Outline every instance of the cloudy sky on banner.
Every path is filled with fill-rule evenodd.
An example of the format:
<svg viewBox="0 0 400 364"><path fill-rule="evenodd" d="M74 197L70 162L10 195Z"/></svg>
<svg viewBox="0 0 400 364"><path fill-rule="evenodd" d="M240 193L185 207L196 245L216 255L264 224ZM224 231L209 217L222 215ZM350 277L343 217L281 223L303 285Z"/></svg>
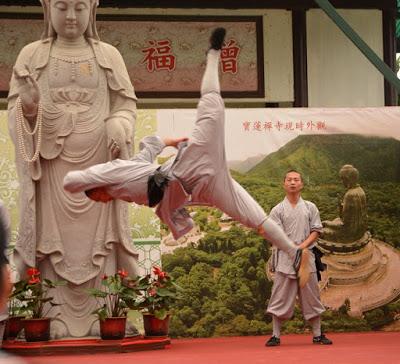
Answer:
<svg viewBox="0 0 400 364"><path fill-rule="evenodd" d="M350 133L373 136L392 137L400 140L400 107L387 107L383 108L309 108L301 109L297 108L283 109L226 109L225 133L227 161L241 160L262 154L267 155L275 151L299 135L310 134L346 134ZM196 117L196 109L162 109L157 111L157 133L161 136L190 136ZM171 150L167 150L164 154L170 154Z"/></svg>

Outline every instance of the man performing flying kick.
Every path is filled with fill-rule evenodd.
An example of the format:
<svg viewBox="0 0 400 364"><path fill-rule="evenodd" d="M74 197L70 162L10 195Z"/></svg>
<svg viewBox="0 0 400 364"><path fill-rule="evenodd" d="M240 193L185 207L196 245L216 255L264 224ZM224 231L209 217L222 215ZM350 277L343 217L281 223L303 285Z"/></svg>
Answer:
<svg viewBox="0 0 400 364"><path fill-rule="evenodd" d="M162 139L156 136L145 137L140 143L140 152L130 160L117 159L110 162L93 166L85 170L69 172L64 179L64 188L70 192L85 192L92 200L106 202L113 199L119 199L152 207L157 206L156 213L162 221L168 225L175 239L177 239L192 229L193 222L184 206L191 205L209 205L217 208L244 225L258 230L261 235L280 249L288 253L298 274L300 287L305 285L309 275L308 264L308 251L299 249L274 221L270 219L254 199L231 177L226 161L224 139L225 112L223 99L220 94L219 71L220 55L225 36L225 28L216 28L210 37L210 48L207 54L207 63L201 86L201 96L197 109L197 118L191 138L169 139ZM154 163L154 159L167 146L178 147L178 156L160 166Z"/></svg>

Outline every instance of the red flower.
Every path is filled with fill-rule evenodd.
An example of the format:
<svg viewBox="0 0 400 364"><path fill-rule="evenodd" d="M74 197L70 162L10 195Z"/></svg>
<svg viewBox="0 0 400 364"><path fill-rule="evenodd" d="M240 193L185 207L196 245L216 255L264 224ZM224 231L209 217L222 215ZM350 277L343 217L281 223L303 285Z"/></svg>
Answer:
<svg viewBox="0 0 400 364"><path fill-rule="evenodd" d="M157 277L158 275L159 279L164 279L168 277L168 274L166 272L162 271L160 267L156 266L153 266L153 272Z"/></svg>
<svg viewBox="0 0 400 364"><path fill-rule="evenodd" d="M40 278L38 277L33 277L27 282L32 285L35 284L40 283Z"/></svg>
<svg viewBox="0 0 400 364"><path fill-rule="evenodd" d="M152 288L153 289L150 289L148 293L150 297L156 296L157 292L156 289Z"/></svg>
<svg viewBox="0 0 400 364"><path fill-rule="evenodd" d="M124 278L128 277L128 272L124 269L120 269L122 270L118 270L118 273L121 278Z"/></svg>
<svg viewBox="0 0 400 364"><path fill-rule="evenodd" d="M105 273L102 277L102 280L106 280L108 277Z"/></svg>
<svg viewBox="0 0 400 364"><path fill-rule="evenodd" d="M40 275L40 271L36 268L29 268L27 271L27 275L31 276L34 277L32 276L36 276Z"/></svg>
<svg viewBox="0 0 400 364"><path fill-rule="evenodd" d="M153 273L158 276L161 272L162 274L162 272L161 268L157 266L153 266Z"/></svg>

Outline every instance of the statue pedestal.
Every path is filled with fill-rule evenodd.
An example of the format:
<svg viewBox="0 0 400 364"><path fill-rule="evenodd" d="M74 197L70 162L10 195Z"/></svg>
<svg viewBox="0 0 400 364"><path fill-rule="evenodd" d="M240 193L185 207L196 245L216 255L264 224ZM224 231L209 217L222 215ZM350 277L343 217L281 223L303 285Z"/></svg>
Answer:
<svg viewBox="0 0 400 364"><path fill-rule="evenodd" d="M330 254L331 253L340 255L341 254L345 255L352 252L358 252L362 250L366 246L370 243L371 239L371 235L369 231L366 231L363 236L359 239L353 242L335 242L323 239L319 239L318 244L321 249L324 253Z"/></svg>
<svg viewBox="0 0 400 364"><path fill-rule="evenodd" d="M400 282L398 278L400 274L400 252L385 243L371 238L370 234L366 233L362 239L350 244L343 244L323 241L318 243L325 254L323 260L327 265L327 270L322 274L321 289L321 298L325 306L335 309L339 308L346 299L350 299L350 315L359 316L364 312L381 306L390 302L400 295ZM333 249L328 251L327 247Z"/></svg>
<svg viewBox="0 0 400 364"><path fill-rule="evenodd" d="M170 343L169 337L163 337L148 338L144 337L128 337L121 340L102 340L98 338L72 339L56 340L52 340L45 342L39 342L33 343L17 340L3 342L3 349L11 353L21 356L77 355L101 353L122 353L149 350L157 350L166 348Z"/></svg>

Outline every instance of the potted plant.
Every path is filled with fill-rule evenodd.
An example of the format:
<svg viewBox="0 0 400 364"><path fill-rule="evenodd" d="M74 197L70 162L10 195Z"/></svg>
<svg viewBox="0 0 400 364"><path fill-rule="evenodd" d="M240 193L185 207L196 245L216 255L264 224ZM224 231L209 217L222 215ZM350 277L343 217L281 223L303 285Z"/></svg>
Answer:
<svg viewBox="0 0 400 364"><path fill-rule="evenodd" d="M178 294L181 289L166 272L162 271L160 267L154 266L153 269L153 275L147 275L139 279L138 287L142 294L137 299L135 305L143 313L143 317L145 336L164 336L168 335L170 313L172 303L177 299Z"/></svg>
<svg viewBox="0 0 400 364"><path fill-rule="evenodd" d="M48 315L51 309L56 306L60 305L60 303L55 303L53 297L49 295L50 290L51 290L58 286L64 285L67 282L63 281L54 282L48 279L40 279L40 271L36 268L29 268L27 271L28 278L15 283L17 288L15 295L23 304L23 310L25 313L25 318L23 321L26 341L34 342L37 341L48 341L50 337L50 322L51 318Z"/></svg>
<svg viewBox="0 0 400 364"><path fill-rule="evenodd" d="M12 340L15 339L23 328L23 321L22 321L25 317L25 310L24 303L20 300L20 296L23 291L25 282L21 281L14 284L14 287L12 293L9 298L8 303L8 312L9 316L6 322L5 330L4 335L4 339Z"/></svg>
<svg viewBox="0 0 400 364"><path fill-rule="evenodd" d="M91 288L87 291L91 296L95 297L98 302L98 307L93 313L98 316L100 323L100 334L102 339L107 340L112 340L121 339L125 337L126 318L128 312L130 308L134 307L134 303L136 298L136 281L128 277L127 270L121 269L115 274L111 276L104 275L102 279L102 289Z"/></svg>

